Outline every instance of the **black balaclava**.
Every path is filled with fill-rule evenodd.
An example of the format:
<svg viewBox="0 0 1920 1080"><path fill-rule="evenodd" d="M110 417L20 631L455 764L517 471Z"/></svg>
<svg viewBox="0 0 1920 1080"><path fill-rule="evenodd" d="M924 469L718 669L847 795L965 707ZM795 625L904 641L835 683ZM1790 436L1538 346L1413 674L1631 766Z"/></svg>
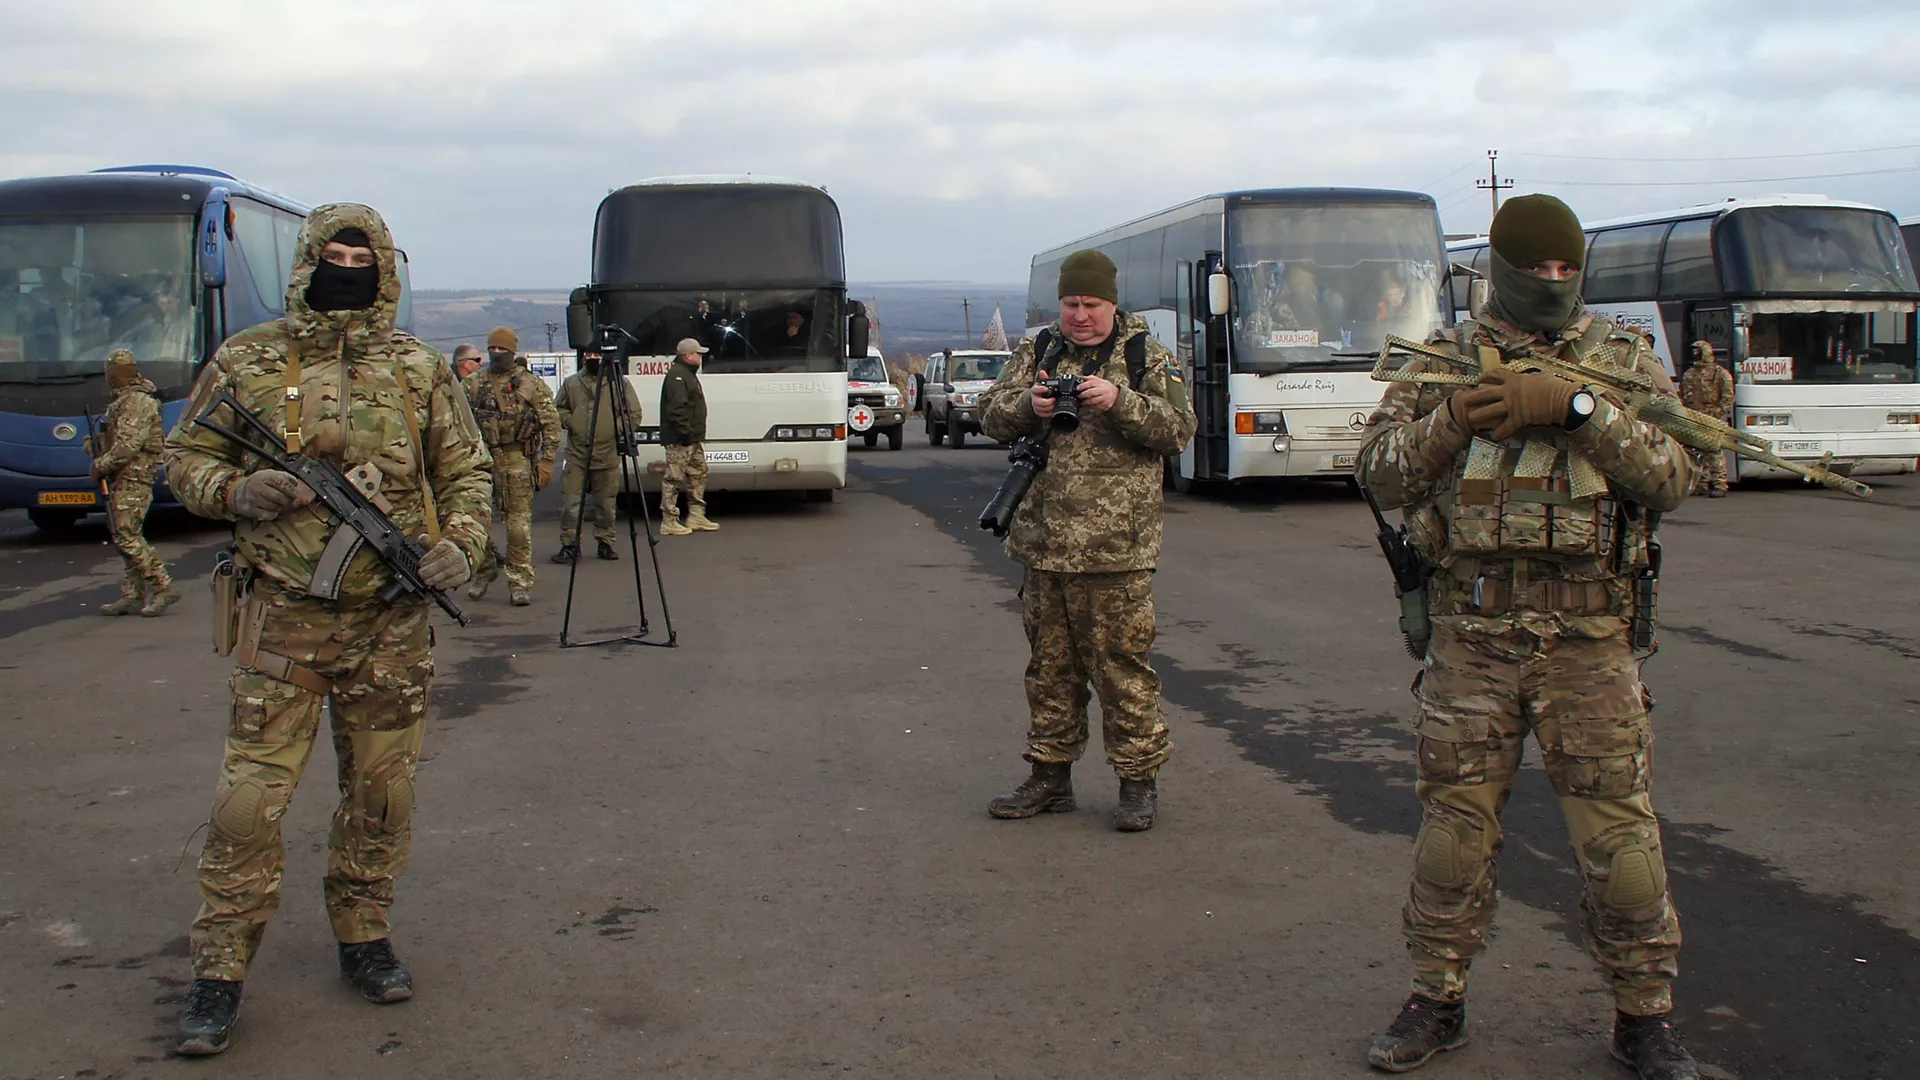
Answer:
<svg viewBox="0 0 1920 1080"><path fill-rule="evenodd" d="M487 355L489 370L496 374L504 374L510 372L515 366L516 354L513 350L489 348Z"/></svg>
<svg viewBox="0 0 1920 1080"><path fill-rule="evenodd" d="M590 374L597 374L600 363L600 356L593 354L585 354L582 360L582 366L585 371Z"/></svg>
<svg viewBox="0 0 1920 1080"><path fill-rule="evenodd" d="M379 266L347 267L332 263L322 258L314 268L305 296L308 306L318 312L371 309L376 302L380 280ZM371 240L363 230L349 226L335 233L327 242L372 248Z"/></svg>

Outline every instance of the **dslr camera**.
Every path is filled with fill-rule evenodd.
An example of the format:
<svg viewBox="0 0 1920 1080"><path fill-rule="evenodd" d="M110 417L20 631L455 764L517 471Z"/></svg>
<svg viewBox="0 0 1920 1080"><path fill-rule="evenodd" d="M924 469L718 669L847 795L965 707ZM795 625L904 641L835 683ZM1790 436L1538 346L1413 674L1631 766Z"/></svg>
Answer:
<svg viewBox="0 0 1920 1080"><path fill-rule="evenodd" d="M1055 411L1051 419L1052 430L1062 434L1071 434L1080 426L1079 403L1078 399L1083 380L1082 376L1066 375L1045 380L1040 383L1056 401Z"/></svg>

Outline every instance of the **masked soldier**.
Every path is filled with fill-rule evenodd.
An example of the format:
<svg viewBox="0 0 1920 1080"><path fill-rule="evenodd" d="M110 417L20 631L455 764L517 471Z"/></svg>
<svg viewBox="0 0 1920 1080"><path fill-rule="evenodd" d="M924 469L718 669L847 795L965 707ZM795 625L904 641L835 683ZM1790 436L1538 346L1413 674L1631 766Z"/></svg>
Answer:
<svg viewBox="0 0 1920 1080"><path fill-rule="evenodd" d="M580 557L578 541L582 493L590 490L590 504L594 517L598 557L609 561L619 558L613 545L614 502L622 481L616 439L615 393L623 394L628 417L637 426L642 418L638 397L628 380L618 372L611 373L596 414L595 406L601 360L599 353L584 353L581 370L564 380L558 398L558 418L568 437L563 478L561 530L562 545L551 561L562 565Z"/></svg>
<svg viewBox="0 0 1920 1080"><path fill-rule="evenodd" d="M1693 353L1689 367L1681 381L1680 392L1683 403L1690 408L1730 423L1734 420L1735 385L1731 374L1717 362L1712 346L1703 339L1693 342ZM1695 494L1704 491L1711 498L1724 498L1730 488L1725 453L1715 450L1692 450L1698 471L1694 488Z"/></svg>
<svg viewBox="0 0 1920 1080"><path fill-rule="evenodd" d="M143 534L164 442L156 387L139 374L133 353L123 349L112 352L106 362L106 378L112 398L103 418L99 436L90 435L89 449L96 453L89 476L105 485L113 541L124 561L120 599L99 609L103 615L118 616L137 611L144 616L158 616L179 600L164 563Z"/></svg>
<svg viewBox="0 0 1920 1080"><path fill-rule="evenodd" d="M506 518L508 541L505 572L513 606L529 605L533 580L531 523L534 492L550 484L562 429L553 396L545 382L516 364L518 337L511 328L497 327L488 336L488 363L465 381L464 390L492 457L493 488ZM490 541L476 571L468 596L479 600L500 571L498 553Z"/></svg>
<svg viewBox="0 0 1920 1080"><path fill-rule="evenodd" d="M714 531L720 527L706 516L705 489L708 471L703 445L707 423L707 404L698 374L707 347L689 337L676 344L676 359L663 379L661 395L661 433L667 464L661 492L661 535L687 535L694 531ZM683 525L680 516L680 492L685 491L687 499L687 516Z"/></svg>
<svg viewBox="0 0 1920 1080"><path fill-rule="evenodd" d="M1120 779L1116 829L1143 832L1156 822L1158 772L1172 751L1160 703L1161 684L1149 658L1156 632L1151 583L1162 540L1163 458L1183 451L1197 425L1172 353L1151 337L1145 319L1119 311L1116 265L1100 251L1084 250L1067 257L1059 274L1060 319L1043 332L1045 353L1037 356L1034 340L1023 341L982 403L984 433L1002 442L1030 436L1047 440L1051 457L1012 520L1006 552L1027 568L1019 596L1031 654L1024 681L1031 715L1025 758L1033 765L1028 780L988 804L993 817L1020 818L1075 809L1070 773L1088 741L1089 681L1100 698L1106 757ZM1041 383L1051 375L1083 376L1077 399L1080 427L1066 434L1051 426L1060 402Z"/></svg>
<svg viewBox="0 0 1920 1080"><path fill-rule="evenodd" d="M1617 1012L1611 1052L1649 1080L1684 1080L1699 1074L1668 1022L1681 937L1649 793L1652 733L1629 633L1636 571L1649 564L1650 516L1675 508L1690 490L1693 468L1682 446L1607 394L1541 373L1515 374L1499 361L1536 351L1644 372L1669 392L1672 384L1641 336L1585 311L1578 300L1586 239L1572 210L1548 195L1507 201L1490 226L1492 295L1485 315L1432 339L1434 347L1479 363L1477 387L1393 382L1367 431L1358 476L1386 507L1406 507L1410 534L1430 566L1431 639L1417 690L1418 796L1425 809L1403 921L1413 960L1412 996L1367 1056L1384 1071L1405 1072L1464 1044L1468 968L1484 947L1494 914L1501 811L1531 732L1562 807L1585 888L1582 904L1588 946L1606 970ZM1467 373L1467 366L1416 357L1406 370Z"/></svg>
<svg viewBox="0 0 1920 1080"><path fill-rule="evenodd" d="M194 982L179 1027L179 1053L204 1056L226 1048L247 971L280 899L284 854L280 823L310 758L323 709L331 718L342 795L333 822L324 892L343 975L367 1001L386 1004L411 997L412 980L389 943L389 909L410 849L410 821L433 667L428 597L409 594L388 605L378 599L392 577L372 551L361 550L347 569L337 600L315 599L307 590L334 527L304 484L191 421L225 392L284 435L288 450L333 463L373 489L397 524L428 545L419 573L432 588L451 589L464 582L486 542L491 494L485 446L444 357L394 325L401 291L394 242L381 216L363 205L335 204L313 210L299 236L282 319L236 334L208 365L166 447L172 489L194 514L234 522L235 559L252 582L236 623L230 731L199 872L202 906L191 933Z"/></svg>

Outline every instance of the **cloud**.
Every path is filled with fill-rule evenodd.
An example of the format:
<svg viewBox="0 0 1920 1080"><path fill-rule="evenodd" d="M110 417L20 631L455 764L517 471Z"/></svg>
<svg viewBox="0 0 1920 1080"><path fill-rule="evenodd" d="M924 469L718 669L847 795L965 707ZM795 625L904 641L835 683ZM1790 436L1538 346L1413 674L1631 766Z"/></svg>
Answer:
<svg viewBox="0 0 1920 1080"><path fill-rule="evenodd" d="M566 286L585 276L593 208L608 190L647 176L684 172L773 172L823 183L842 205L855 277L1018 281L1033 251L1211 190L1300 184L1436 185L1451 229L1483 227L1487 197L1472 186L1494 146L1505 171L1571 197L1582 213L1605 216L1755 189L1579 187L1540 184L1712 180L1920 164L1920 153L1738 163L1574 162L1541 154L1644 158L1746 156L1913 142L1888 120L1920 109L1920 15L1902 0L1834 0L1812 14L1785 0L1618 1L1602 6L1491 0L1467 7L1398 0L1180 0L868 0L633 1L343 0L322 8L273 0L70 0L59 6L3 0L7 31L0 39L0 175L32 175L140 161L190 161L222 168L309 202L362 198L388 213L425 287ZM1825 189L1917 212L1910 175L1833 179Z"/></svg>

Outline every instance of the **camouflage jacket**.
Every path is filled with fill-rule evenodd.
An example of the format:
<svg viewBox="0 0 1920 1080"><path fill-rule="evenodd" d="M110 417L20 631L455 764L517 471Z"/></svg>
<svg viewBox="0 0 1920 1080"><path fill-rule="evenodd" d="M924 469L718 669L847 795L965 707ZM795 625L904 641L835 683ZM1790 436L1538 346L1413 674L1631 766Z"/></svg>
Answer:
<svg viewBox="0 0 1920 1080"><path fill-rule="evenodd" d="M1475 434L1445 406L1456 387L1391 382L1365 432L1357 473L1385 509L1405 508L1410 539L1435 572L1428 587L1436 618L1470 630L1505 632L1521 626L1557 636L1610 637L1624 632L1631 601L1628 570L1645 562L1645 530L1614 536L1622 503L1662 512L1677 508L1692 486L1692 465L1684 447L1665 432L1630 415L1623 403L1602 392L1594 416L1574 430L1533 428L1501 448L1508 460L1531 439L1555 450L1556 471L1539 497L1516 499L1523 504L1557 498L1570 509L1590 513L1595 535L1590 555L1566 555L1547 550L1465 555L1455 549L1463 527L1488 524L1490 509L1462 496L1467 459ZM1521 350L1564 351L1592 329L1631 354L1660 389L1671 391L1671 381L1640 335L1586 313L1561 335L1528 334L1489 319L1435 334L1428 343L1448 352L1490 344L1512 354ZM1516 600L1511 611L1495 616L1465 613L1464 591L1479 577L1515 584L1548 581L1569 583L1608 600L1572 613ZM1569 502L1564 493L1571 455L1584 455L1606 480L1607 495L1596 503ZM1430 371L1447 367L1443 362L1415 356L1403 370ZM1521 506L1514 517L1548 513L1542 506Z"/></svg>
<svg viewBox="0 0 1920 1080"><path fill-rule="evenodd" d="M1071 345L1056 322L1051 328L1054 355L1049 374L1100 374L1120 387L1115 406L1103 412L1083 412L1081 427L1071 435L1047 434L1050 457L1015 516L1005 545L1009 556L1033 569L1060 572L1113 572L1155 568L1162 544L1164 459L1185 449L1197 426L1173 353L1149 336L1143 385L1133 388L1124 353L1127 339L1150 333L1144 318L1125 314L1104 367L1095 372L1101 348ZM1030 392L1038 370L1032 338L1020 343L995 384L982 398L982 429L988 437L1003 441L1049 432L1049 425L1034 414Z"/></svg>
<svg viewBox="0 0 1920 1080"><path fill-rule="evenodd" d="M550 460L558 454L562 429L553 394L542 379L519 367L506 374L496 374L484 365L465 380L463 388L482 435L490 450L517 449L536 459Z"/></svg>
<svg viewBox="0 0 1920 1080"><path fill-rule="evenodd" d="M593 469L609 469L617 467L614 403L609 395L601 398L596 421L594 408L598 381L598 376L581 371L569 376L562 384L558 398L558 417L567 434L570 461L576 457L575 448L585 446L592 438L592 450L589 467ZM636 427L642 422L642 408L629 379L615 378L608 388L610 393L616 386L624 392L626 406Z"/></svg>
<svg viewBox="0 0 1920 1080"><path fill-rule="evenodd" d="M1731 373L1714 361L1696 361L1688 369L1680 382L1680 395L1684 404L1695 410L1731 423L1735 402L1735 385Z"/></svg>
<svg viewBox="0 0 1920 1080"><path fill-rule="evenodd" d="M116 391L102 418L95 463L104 475L131 482L153 483L164 446L160 407L154 384L143 378L135 384Z"/></svg>
<svg viewBox="0 0 1920 1080"><path fill-rule="evenodd" d="M401 288L392 236L378 213L364 206L336 203L313 210L300 234L283 317L228 338L202 373L188 409L167 439L166 459L171 487L187 509L203 517L234 521L239 552L263 574L291 590L304 591L334 528L318 503L288 510L270 522L239 519L230 507L232 488L248 474L270 466L192 421L223 390L276 430L285 431L288 357L296 354L300 364L301 453L330 461L345 470L369 463L381 473L379 492L391 503L393 520L414 537L427 533L422 478L430 483L443 536L459 546L475 566L486 549L492 493L488 454L467 403L442 355L394 326ZM326 238L349 226L362 228L372 240L381 273L378 298L372 311L314 312L304 296ZM371 603L391 577L372 551L362 550L349 568L339 602L343 607ZM411 389L422 447L416 449L406 423L402 377Z"/></svg>

